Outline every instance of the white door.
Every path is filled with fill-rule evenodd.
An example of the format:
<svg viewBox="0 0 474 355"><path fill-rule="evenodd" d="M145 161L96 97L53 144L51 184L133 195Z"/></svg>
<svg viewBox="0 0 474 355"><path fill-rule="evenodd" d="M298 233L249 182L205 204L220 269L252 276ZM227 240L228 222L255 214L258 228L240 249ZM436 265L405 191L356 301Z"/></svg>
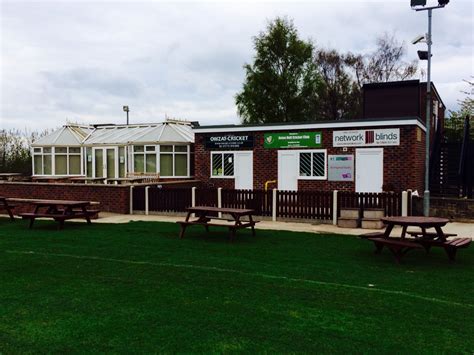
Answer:
<svg viewBox="0 0 474 355"><path fill-rule="evenodd" d="M234 171L235 179L235 189L253 189L253 152L236 152L234 156L235 156L235 173Z"/></svg>
<svg viewBox="0 0 474 355"><path fill-rule="evenodd" d="M383 178L383 148L363 148L359 149L356 149L356 192L382 192Z"/></svg>
<svg viewBox="0 0 474 355"><path fill-rule="evenodd" d="M117 178L118 176L117 151L116 147L99 148L93 147L93 177Z"/></svg>
<svg viewBox="0 0 474 355"><path fill-rule="evenodd" d="M298 181L299 157L298 152L292 151L283 151L279 150L278 153L278 190L297 191Z"/></svg>

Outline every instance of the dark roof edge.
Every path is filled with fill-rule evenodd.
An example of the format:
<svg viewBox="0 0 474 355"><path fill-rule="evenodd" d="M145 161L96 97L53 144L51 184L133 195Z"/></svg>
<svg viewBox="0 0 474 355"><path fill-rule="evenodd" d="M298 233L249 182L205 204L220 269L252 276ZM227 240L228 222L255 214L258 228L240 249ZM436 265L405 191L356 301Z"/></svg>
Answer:
<svg viewBox="0 0 474 355"><path fill-rule="evenodd" d="M425 125L421 118L416 116L407 116L405 117L376 118L370 119L360 119L342 120L320 121L287 122L270 123L256 124L239 124L217 125L202 125L198 127L193 128L193 130L208 129L237 128L241 128L245 127L249 128L258 127L263 127L261 126L272 128L270 127L289 126L298 126L315 124L338 124L346 122L348 123L352 123L356 122L361 123L368 122L366 123L377 122L384 122L406 120L416 120L420 122L423 126Z"/></svg>

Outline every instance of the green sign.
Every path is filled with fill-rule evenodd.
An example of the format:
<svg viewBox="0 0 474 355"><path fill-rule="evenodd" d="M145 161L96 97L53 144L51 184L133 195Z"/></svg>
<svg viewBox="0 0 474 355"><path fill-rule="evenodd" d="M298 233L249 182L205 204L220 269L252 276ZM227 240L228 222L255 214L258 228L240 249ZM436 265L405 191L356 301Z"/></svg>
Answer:
<svg viewBox="0 0 474 355"><path fill-rule="evenodd" d="M322 147L322 132L288 132L286 133L269 133L264 135L264 148L305 148Z"/></svg>

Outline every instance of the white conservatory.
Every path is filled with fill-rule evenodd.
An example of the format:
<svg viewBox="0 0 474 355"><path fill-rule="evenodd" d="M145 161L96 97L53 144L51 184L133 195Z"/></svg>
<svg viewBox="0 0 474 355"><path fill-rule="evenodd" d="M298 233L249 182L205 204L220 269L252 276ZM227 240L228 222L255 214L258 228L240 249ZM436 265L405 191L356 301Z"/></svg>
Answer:
<svg viewBox="0 0 474 355"><path fill-rule="evenodd" d="M46 136L39 139L32 144L32 165L33 177L55 177L84 176L94 178L105 178L110 179L127 177L132 173L159 174L160 178L190 178L193 174L193 150L194 136L191 123L184 121L167 121L162 123L152 124L118 125L95 125L91 126L75 125L65 125L60 129Z"/></svg>

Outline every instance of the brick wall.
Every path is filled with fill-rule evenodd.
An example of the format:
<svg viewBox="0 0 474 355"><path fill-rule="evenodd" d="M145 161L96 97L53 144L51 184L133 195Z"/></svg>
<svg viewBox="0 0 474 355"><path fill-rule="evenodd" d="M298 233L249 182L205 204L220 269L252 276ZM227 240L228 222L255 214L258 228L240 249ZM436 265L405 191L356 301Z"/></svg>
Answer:
<svg viewBox="0 0 474 355"><path fill-rule="evenodd" d="M417 130L420 130L415 126L394 126L393 128L400 128L400 146L384 146L384 184L387 190L401 191L407 189L418 190L421 194L423 190L424 163L424 132L421 131L421 141L417 141ZM264 132L254 132L253 164L254 180L254 189L263 189L266 181L278 179L278 149L264 149ZM234 188L234 179L222 179L210 178L210 150L205 148L205 137L213 134L195 133L195 177L203 182L205 186L213 187ZM355 191L355 182L330 182L326 180L298 180L298 190L328 190ZM327 149L328 155L337 154L351 154L355 156L355 148L348 147L346 152L342 147L332 147L332 129L316 129L323 132L323 148ZM380 127L372 127L368 126L360 129L380 129ZM296 129L294 131L306 131ZM241 150L253 150L249 148ZM212 149L213 152L219 149ZM271 187L276 187L275 183Z"/></svg>
<svg viewBox="0 0 474 355"><path fill-rule="evenodd" d="M460 221L467 220L474 220L474 200L472 199L444 198L442 197L430 197L430 215L435 216L447 218Z"/></svg>
<svg viewBox="0 0 474 355"><path fill-rule="evenodd" d="M129 213L129 195L130 187L117 185L96 185L49 183L33 183L11 182L0 182L0 196L15 198L25 198L78 200L96 201L100 203L100 211L119 213L125 214ZM31 206L19 206L15 213L27 211L31 211Z"/></svg>

